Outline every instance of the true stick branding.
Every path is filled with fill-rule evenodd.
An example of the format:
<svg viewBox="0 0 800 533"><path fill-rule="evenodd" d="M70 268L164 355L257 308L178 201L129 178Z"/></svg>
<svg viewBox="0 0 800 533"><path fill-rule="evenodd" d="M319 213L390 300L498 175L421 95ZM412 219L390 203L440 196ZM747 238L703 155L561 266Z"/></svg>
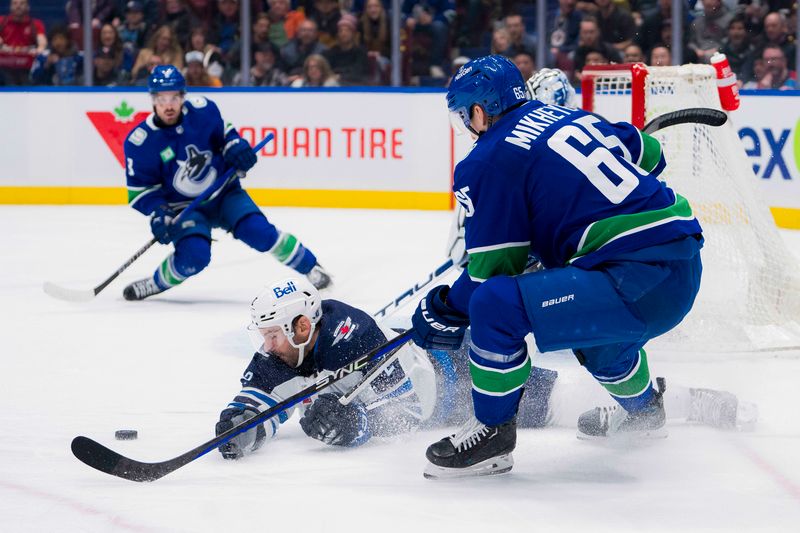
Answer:
<svg viewBox="0 0 800 533"><path fill-rule="evenodd" d="M285 287L277 286L272 289L275 296L278 299L289 294L293 293L297 291L297 289L293 281L289 281Z"/></svg>

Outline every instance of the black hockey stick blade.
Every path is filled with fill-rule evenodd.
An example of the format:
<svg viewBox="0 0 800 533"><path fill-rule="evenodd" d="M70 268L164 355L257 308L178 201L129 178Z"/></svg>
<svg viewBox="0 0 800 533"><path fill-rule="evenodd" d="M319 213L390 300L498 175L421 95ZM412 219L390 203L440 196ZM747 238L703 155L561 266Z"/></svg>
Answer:
<svg viewBox="0 0 800 533"><path fill-rule="evenodd" d="M670 126L682 124L693 123L702 124L715 127L723 125L727 120L727 114L723 111L710 108L688 108L663 114L653 119L646 124L642 131L649 134Z"/></svg>
<svg viewBox="0 0 800 533"><path fill-rule="evenodd" d="M76 458L92 468L111 475L132 481L143 482L157 480L217 448L237 436L322 390L354 372L362 369L371 361L397 350L411 339L412 330L408 330L332 373L321 377L313 384L235 427L181 455L165 461L153 463L146 463L125 457L87 437L79 436L72 440L71 449Z"/></svg>

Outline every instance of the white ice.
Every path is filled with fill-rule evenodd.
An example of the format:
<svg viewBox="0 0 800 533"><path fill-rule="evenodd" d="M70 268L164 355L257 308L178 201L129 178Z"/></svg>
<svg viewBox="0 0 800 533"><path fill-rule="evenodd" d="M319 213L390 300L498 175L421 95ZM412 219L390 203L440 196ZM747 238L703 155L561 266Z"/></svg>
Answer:
<svg viewBox="0 0 800 533"><path fill-rule="evenodd" d="M91 303L71 304L49 298L40 288L45 279L80 289L98 284L149 238L145 219L126 207L0 207L0 251L0 406L0 532L156 531L375 532L414 531L505 532L532 531L800 531L800 394L800 358L797 352L730 357L649 353L654 374L668 376L668 383L725 389L759 405L761 418L754 433L725 432L683 423L671 423L669 439L632 447L591 444L576 440L573 427L520 431L514 469L509 475L438 483L422 479L425 446L447 434L445 428L353 450L333 449L305 437L294 419L283 426L277 439L246 460L228 463L215 451L155 482L139 484L112 477L87 467L71 455L70 440L84 434L132 458L155 462L176 456L211 438L218 413L239 389L239 377L252 355L245 329L249 302L261 285L290 272L220 232L209 269L167 294L135 304L121 298L123 284L151 273L168 249L156 246ZM284 209L268 209L272 221L299 236L335 276L333 296L373 312L442 262L450 215L438 212ZM559 368L563 379L595 387L572 358L561 355L537 355L536 363ZM116 429L137 429L140 439L126 442L113 440ZM800 233L782 233L793 252L800 250Z"/></svg>

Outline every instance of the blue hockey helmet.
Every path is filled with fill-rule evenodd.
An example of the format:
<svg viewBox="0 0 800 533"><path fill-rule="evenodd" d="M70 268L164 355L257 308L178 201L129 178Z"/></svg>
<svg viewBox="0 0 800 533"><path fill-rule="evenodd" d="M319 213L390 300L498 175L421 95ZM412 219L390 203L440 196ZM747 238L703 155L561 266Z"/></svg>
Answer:
<svg viewBox="0 0 800 533"><path fill-rule="evenodd" d="M464 128L475 133L470 124L471 107L475 104L480 105L490 117L499 115L511 108L526 101L526 89L522 74L513 62L501 55L493 55L479 58L471 61L462 66L455 75L448 89L447 102L453 124L460 129Z"/></svg>
<svg viewBox="0 0 800 533"><path fill-rule="evenodd" d="M151 94L166 91L176 91L185 92L186 82L179 69L172 65L158 65L152 71L148 79L148 89Z"/></svg>

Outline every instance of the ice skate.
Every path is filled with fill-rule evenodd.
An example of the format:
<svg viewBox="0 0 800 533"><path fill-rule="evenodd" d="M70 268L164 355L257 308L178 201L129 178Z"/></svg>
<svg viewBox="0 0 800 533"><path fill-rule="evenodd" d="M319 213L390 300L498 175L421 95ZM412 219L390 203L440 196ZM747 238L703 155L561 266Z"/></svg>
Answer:
<svg viewBox="0 0 800 533"><path fill-rule="evenodd" d="M642 438L665 438L668 434L665 426L666 418L663 399L663 393L665 389L663 378L658 378L659 389L654 395L652 399L643 409L632 413L627 411L618 405L598 407L584 413L579 417L577 438L587 440L621 437Z"/></svg>
<svg viewBox="0 0 800 533"><path fill-rule="evenodd" d="M328 288L332 282L332 278L322 266L318 263L305 275L316 289L321 290Z"/></svg>
<svg viewBox="0 0 800 533"><path fill-rule="evenodd" d="M690 411L688 421L697 422L721 429L749 431L753 429L757 420L757 407L751 403L738 401L736 396L728 392L709 389L696 388L690 390L691 400Z"/></svg>
<svg viewBox="0 0 800 533"><path fill-rule="evenodd" d="M444 438L428 447L426 454L429 463L424 472L424 477L430 479L447 479L500 474L510 471L513 466L513 458L511 454L516 444L516 419L496 426L486 426L472 416L457 434Z"/></svg>
<svg viewBox="0 0 800 533"><path fill-rule="evenodd" d="M148 297L166 291L157 285L152 277L148 277L134 282L125 287L123 291L123 296L126 300L133 301L143 300Z"/></svg>

